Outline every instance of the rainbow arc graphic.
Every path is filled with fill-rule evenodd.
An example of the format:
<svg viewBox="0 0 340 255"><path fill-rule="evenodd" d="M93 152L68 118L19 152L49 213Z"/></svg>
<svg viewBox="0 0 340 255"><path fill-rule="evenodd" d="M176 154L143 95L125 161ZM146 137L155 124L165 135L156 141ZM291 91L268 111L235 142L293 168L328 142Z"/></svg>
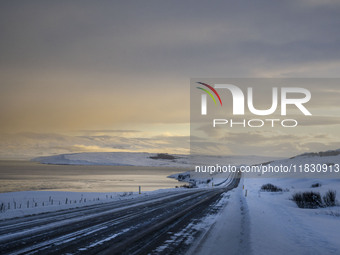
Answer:
<svg viewBox="0 0 340 255"><path fill-rule="evenodd" d="M222 102L220 97L218 93L213 87L208 84L201 82L196 82L199 84L204 86L212 91L217 97L219 101L221 106L222 106ZM204 88L198 87L196 88L202 90L205 92L212 98L215 104L217 104L217 103L212 93L208 90Z"/></svg>
<svg viewBox="0 0 340 255"><path fill-rule="evenodd" d="M214 96L215 95L218 99L220 104L222 107L222 102L220 97L218 93L213 87L208 84L201 82L196 82L199 84L205 87L201 88L203 87L196 87L196 88L201 90L205 92L211 97L215 104L216 106L217 104L216 100ZM202 115L206 115L207 113L207 98L206 94L202 94L201 105L201 113Z"/></svg>
<svg viewBox="0 0 340 255"><path fill-rule="evenodd" d="M220 103L222 107L222 101L220 96L214 88L208 84L201 82L197 82L197 83L202 85L206 87L212 91L217 97L220 102ZM195 87L197 88L204 91L205 92L211 97L215 104L217 104L215 98L212 93L208 90L200 87Z"/></svg>

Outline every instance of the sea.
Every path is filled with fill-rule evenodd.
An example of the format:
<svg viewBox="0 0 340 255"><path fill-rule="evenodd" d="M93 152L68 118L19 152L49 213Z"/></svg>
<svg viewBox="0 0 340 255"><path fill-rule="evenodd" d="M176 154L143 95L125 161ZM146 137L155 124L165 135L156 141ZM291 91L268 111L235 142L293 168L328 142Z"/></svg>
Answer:
<svg viewBox="0 0 340 255"><path fill-rule="evenodd" d="M39 190L58 191L87 192L137 192L140 186L143 191L150 191L160 189L174 188L184 184L167 176L184 171L186 171L178 168L162 167L115 166L105 165L62 165L42 164L37 162L27 161L0 160L0 193L23 191L35 191Z"/></svg>

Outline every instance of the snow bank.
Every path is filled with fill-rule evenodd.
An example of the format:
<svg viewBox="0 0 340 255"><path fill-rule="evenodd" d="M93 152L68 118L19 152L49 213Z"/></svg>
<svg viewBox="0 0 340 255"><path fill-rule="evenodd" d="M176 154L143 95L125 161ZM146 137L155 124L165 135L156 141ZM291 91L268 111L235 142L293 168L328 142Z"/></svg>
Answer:
<svg viewBox="0 0 340 255"><path fill-rule="evenodd" d="M340 228L340 206L313 209L300 209L291 199L292 195L297 192L310 191L319 192L322 196L330 189L337 191L338 197L340 193L340 180L321 179L244 179L244 186L243 197L247 193L246 199L250 223L251 243L254 254L340 254L340 244L338 240L338 231ZM260 192L261 186L267 183L271 183L289 191L285 192ZM314 183L321 183L321 187L311 188Z"/></svg>
<svg viewBox="0 0 340 255"><path fill-rule="evenodd" d="M340 254L339 230L340 226L340 208L339 204L340 188L340 178L295 178L242 178L239 187L229 192L225 200L225 207L211 223L211 227L198 243L190 254L248 254L259 255L274 254L278 255L295 254ZM319 192L322 196L329 190L335 190L338 196L337 206L312 209L300 209L291 199L292 195L298 192L312 191ZM290 164L321 163L332 164L339 163L339 150L319 153L304 154L288 159L271 162L273 164ZM282 188L283 192L269 192L261 191L261 185L269 183Z"/></svg>
<svg viewBox="0 0 340 255"><path fill-rule="evenodd" d="M251 243L253 254L340 254L340 244L338 238L338 231L340 228L340 207L338 201L338 206L313 209L301 209L291 200L293 193L310 191L319 192L322 196L329 190L335 190L339 201L340 189L340 178L326 178L298 178L294 178L245 178L243 194L247 205L250 222ZM309 164L313 163L334 165L340 162L339 154L340 150L325 152L304 154L289 159L272 162L275 164ZM270 183L283 189L284 192L261 192L261 185Z"/></svg>

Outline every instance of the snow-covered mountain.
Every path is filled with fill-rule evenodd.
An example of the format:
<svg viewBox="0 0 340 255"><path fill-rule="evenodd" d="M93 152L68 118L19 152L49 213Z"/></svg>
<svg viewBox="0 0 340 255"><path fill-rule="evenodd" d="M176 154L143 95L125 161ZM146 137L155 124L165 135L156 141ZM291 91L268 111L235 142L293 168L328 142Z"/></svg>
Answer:
<svg viewBox="0 0 340 255"><path fill-rule="evenodd" d="M310 153L306 153L293 157L286 159L277 160L265 163L268 165L274 166L284 166L288 169L290 169L290 173L275 173L264 177L279 177L302 178L340 178L340 149L336 150L332 150L321 152Z"/></svg>
<svg viewBox="0 0 340 255"><path fill-rule="evenodd" d="M65 154L50 156L35 158L32 160L45 164L55 164L78 165L98 165L139 166L160 166L185 167L189 166L188 156L182 155L157 154L149 153L118 152L102 152L94 153L83 153Z"/></svg>
<svg viewBox="0 0 340 255"><path fill-rule="evenodd" d="M315 164L332 163L340 162L340 149L336 150L331 150L323 152L304 153L294 157L292 157L288 159L280 160L275 161L276 164L288 163L292 164L313 163Z"/></svg>
<svg viewBox="0 0 340 255"><path fill-rule="evenodd" d="M276 159L272 157L248 156L229 156L225 157L215 156L196 156L173 154L175 155L166 154L123 152L99 152L97 153L84 153L64 154L34 158L33 161L39 162L45 164L59 164L82 165L117 165L140 166L153 166L172 167L189 168L193 165L199 165L216 164L216 162L224 164L231 164L235 165L246 164L256 164Z"/></svg>

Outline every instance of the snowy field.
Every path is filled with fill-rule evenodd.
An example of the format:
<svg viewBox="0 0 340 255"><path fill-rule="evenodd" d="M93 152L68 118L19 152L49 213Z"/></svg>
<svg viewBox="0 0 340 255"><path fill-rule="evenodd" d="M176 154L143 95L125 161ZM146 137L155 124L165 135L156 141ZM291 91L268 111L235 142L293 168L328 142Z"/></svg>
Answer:
<svg viewBox="0 0 340 255"><path fill-rule="evenodd" d="M238 188L231 191L224 199L225 207L214 220L208 234L203 237L204 241L195 246L192 250L192 254L222 254L226 251L230 254L274 254L278 255L295 254L340 254L339 230L340 226L340 208L339 204L340 186L340 178L322 178L318 179L306 178L295 178L243 178ZM294 194L300 192L319 192L322 198L328 190L333 190L338 195L336 205L331 207L321 207L314 209L299 208L291 199ZM289 159L273 162L273 164L310 163L319 163L336 164L340 162L338 151L321 154L308 154ZM270 183L282 189L278 192L269 192L261 190L262 185Z"/></svg>
<svg viewBox="0 0 340 255"><path fill-rule="evenodd" d="M251 243L252 248L256 254L266 254L270 251L274 254L340 254L340 243L339 239L340 219L340 208L338 203L337 206L312 209L299 208L291 199L292 195L297 192L304 192L308 191L319 192L322 196L329 190L335 190L339 197L340 191L340 179L253 179L244 179L244 188L243 192L244 206L244 212L250 223ZM267 183L271 183L285 190L290 190L285 192L260 192L261 186ZM312 188L312 184L320 183L321 187ZM247 190L247 197L244 197L245 190Z"/></svg>

